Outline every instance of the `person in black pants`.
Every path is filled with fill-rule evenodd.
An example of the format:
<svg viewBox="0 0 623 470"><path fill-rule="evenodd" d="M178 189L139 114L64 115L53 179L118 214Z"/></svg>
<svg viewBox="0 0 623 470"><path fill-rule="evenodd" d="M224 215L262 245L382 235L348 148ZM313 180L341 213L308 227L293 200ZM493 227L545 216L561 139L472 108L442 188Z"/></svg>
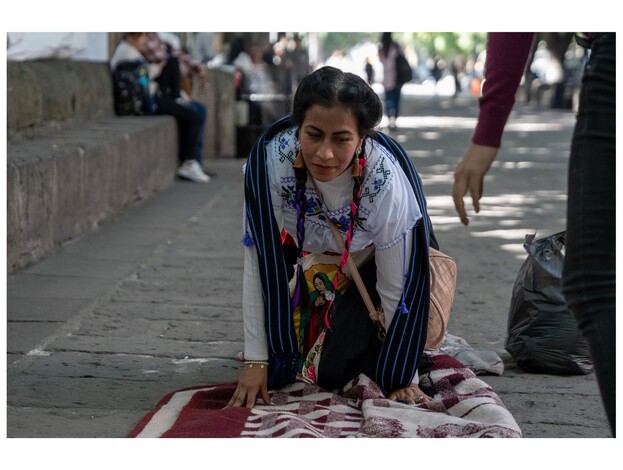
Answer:
<svg viewBox="0 0 623 470"><path fill-rule="evenodd" d="M159 93L156 94L155 99L158 114L173 116L177 121L179 133L179 164L178 175L183 178L198 182L209 182L209 176L205 174L196 158L197 144L203 131L205 115L196 110L191 102L183 98L180 92L181 78L179 62L176 57L169 56L166 61L159 76L155 80L159 86Z"/></svg>
<svg viewBox="0 0 623 470"><path fill-rule="evenodd" d="M576 38L579 45L592 51L583 75L579 107L572 142L568 172L568 189L566 247L562 285L565 300L589 346L605 409L613 435L616 436L615 418L616 384L616 347L615 343L616 281L615 147L616 139L615 73L616 69L615 33L577 33ZM487 49L487 76L480 100L479 118L472 142L454 174L453 196L456 209L463 224L468 224L463 196L470 192L477 213L483 189L483 180L497 154L503 129L514 102L514 96L521 79L533 40L534 33L489 33Z"/></svg>
<svg viewBox="0 0 623 470"><path fill-rule="evenodd" d="M591 49L591 55L583 76L578 115L572 141L568 174L567 233L567 243L563 276L563 292L568 306L578 322L578 326L588 343L603 400L612 431L615 437L616 366L615 342L616 268L615 159L616 129L615 71L616 67L615 33L594 33L587 37L580 37L577 43Z"/></svg>

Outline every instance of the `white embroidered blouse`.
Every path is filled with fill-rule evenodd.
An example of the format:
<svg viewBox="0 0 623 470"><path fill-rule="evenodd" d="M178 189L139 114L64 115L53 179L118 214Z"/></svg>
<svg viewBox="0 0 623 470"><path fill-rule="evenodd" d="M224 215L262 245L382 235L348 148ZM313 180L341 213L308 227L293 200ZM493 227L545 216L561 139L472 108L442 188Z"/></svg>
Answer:
<svg viewBox="0 0 623 470"><path fill-rule="evenodd" d="M370 246L374 246L377 271L377 288L385 314L386 328L390 325L402 294L404 282L405 262L410 257L412 230L422 218L420 209L407 177L391 153L373 139L366 139L365 153L367 160L357 223L354 229L350 251L354 260L363 259L357 256ZM297 217L294 203L296 180L292 163L295 158L298 146L295 127L291 127L277 134L267 145L267 165L274 216L280 229L284 228L296 240L296 227ZM243 309L245 349L245 358L249 360L263 360L268 357L268 353L258 261L255 246L245 246L245 254L243 288ZM316 253L330 252L339 253L338 245L325 221L318 197L312 183L308 179L305 194L307 206L305 221L304 251ZM354 183L349 169L328 183L315 181L321 193L325 210L344 235L349 226L352 195ZM417 372L412 383L418 383Z"/></svg>

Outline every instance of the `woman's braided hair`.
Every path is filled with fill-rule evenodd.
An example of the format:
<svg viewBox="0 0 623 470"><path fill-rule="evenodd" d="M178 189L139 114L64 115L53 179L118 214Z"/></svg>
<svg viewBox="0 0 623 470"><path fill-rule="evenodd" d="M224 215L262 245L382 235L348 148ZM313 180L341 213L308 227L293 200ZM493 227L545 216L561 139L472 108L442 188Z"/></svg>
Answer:
<svg viewBox="0 0 623 470"><path fill-rule="evenodd" d="M292 123L300 129L304 121L306 112L310 107L317 105L328 107L339 105L348 109L354 117L357 124L359 134L364 136L361 147L361 152L356 156L361 170L357 176L353 176L353 198L351 202L350 221L346 235L345 244L346 250L340 264L340 272L343 273L344 267L351 244L359 207L366 163L365 146L365 138L374 132L374 128L380 121L382 117L382 104L376 92L360 77L351 73L346 73L334 67L325 66L306 76L301 82L295 94L291 116ZM298 257L301 258L303 254L302 250L305 233L304 223L307 207L305 195L305 188L307 180L307 168L295 168L296 185L295 196L295 204L297 215L297 229ZM339 272L332 283L336 289L339 277Z"/></svg>

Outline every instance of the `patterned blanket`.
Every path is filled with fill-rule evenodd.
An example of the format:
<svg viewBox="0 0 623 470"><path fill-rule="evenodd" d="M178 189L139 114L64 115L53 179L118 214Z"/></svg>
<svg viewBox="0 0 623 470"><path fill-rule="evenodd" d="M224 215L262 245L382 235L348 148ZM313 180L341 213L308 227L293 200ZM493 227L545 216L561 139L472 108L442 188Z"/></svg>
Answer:
<svg viewBox="0 0 623 470"><path fill-rule="evenodd" d="M433 400L423 405L409 405L388 400L378 386L362 374L339 391L331 392L312 384L297 382L282 389L271 392L272 406L263 405L261 398L254 409L238 408L223 409L235 390L235 383L184 389L170 393L138 424L129 437L225 438L230 437L429 437L521 437L521 431L514 419L493 390L470 370L450 356L438 355L433 357L433 366L429 372L421 376L421 388L432 391Z"/></svg>

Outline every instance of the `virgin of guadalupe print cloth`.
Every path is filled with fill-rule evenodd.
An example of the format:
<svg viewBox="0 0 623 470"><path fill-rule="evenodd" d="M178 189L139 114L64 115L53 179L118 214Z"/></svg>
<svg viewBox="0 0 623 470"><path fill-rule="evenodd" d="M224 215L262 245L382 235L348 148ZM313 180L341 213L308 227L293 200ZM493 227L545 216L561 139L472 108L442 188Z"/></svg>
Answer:
<svg viewBox="0 0 623 470"><path fill-rule="evenodd" d="M387 399L381 389L365 375L360 375L340 390L328 391L309 383L297 382L270 393L272 405L264 405L260 398L254 408L224 408L236 388L236 384L226 384L183 389L169 394L138 424L128 437L199 438L227 438L300 437L359 438L384 437L423 438L489 437L519 438L522 434L515 420L494 391L471 371L449 356L434 356L432 369L421 377L422 385L429 385L433 391L431 401L422 405L408 405Z"/></svg>
<svg viewBox="0 0 623 470"><path fill-rule="evenodd" d="M299 369L307 380L313 382L317 382L317 374L324 335L324 323L325 313L331 302L337 307L350 281L348 277L342 276L334 290L333 281L338 272L340 255L318 254L310 254L302 259L303 279L306 284L299 304L293 313L295 329L299 346ZM296 279L292 278L290 288L294 291Z"/></svg>

